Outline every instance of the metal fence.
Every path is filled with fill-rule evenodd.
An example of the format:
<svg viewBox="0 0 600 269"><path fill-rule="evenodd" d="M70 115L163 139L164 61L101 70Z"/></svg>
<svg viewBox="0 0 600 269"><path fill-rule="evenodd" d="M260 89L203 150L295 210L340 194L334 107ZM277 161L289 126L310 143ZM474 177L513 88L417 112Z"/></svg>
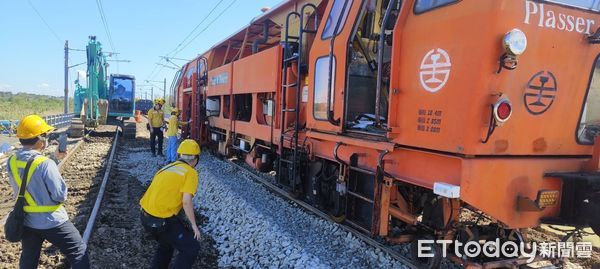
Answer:
<svg viewBox="0 0 600 269"><path fill-rule="evenodd" d="M70 113L72 114L66 114L56 115L44 117L43 118L47 123L58 129L70 126L72 118L73 118L75 114Z"/></svg>
<svg viewBox="0 0 600 269"><path fill-rule="evenodd" d="M74 114L65 114L55 115L43 117L44 120L50 125L58 129L70 126L71 120L74 116ZM19 121L17 120L0 120L0 134L4 135L8 135L10 136L15 134Z"/></svg>

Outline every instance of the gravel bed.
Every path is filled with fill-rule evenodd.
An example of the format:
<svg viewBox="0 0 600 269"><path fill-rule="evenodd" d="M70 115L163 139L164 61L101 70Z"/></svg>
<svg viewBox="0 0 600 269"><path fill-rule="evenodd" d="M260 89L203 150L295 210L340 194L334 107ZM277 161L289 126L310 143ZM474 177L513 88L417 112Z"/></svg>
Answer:
<svg viewBox="0 0 600 269"><path fill-rule="evenodd" d="M164 158L151 156L148 139L149 135L145 129L145 124L138 124L138 137L136 141L126 140L120 141L107 186L101 210L96 221L95 231L88 245L92 268L149 268L157 243L152 237L145 233L139 219L139 202L153 176L165 163ZM214 247L214 240L206 234L201 241L201 251L193 268L217 268L217 251ZM197 219L201 226L207 218L197 214Z"/></svg>
<svg viewBox="0 0 600 269"><path fill-rule="evenodd" d="M199 168L200 176L199 193L194 202L201 208L201 212L208 217L208 222L201 228L215 239L220 256L219 267L238 267L261 268L270 267L293 268L407 268L388 255L368 245L353 235L341 229L339 225L322 219L273 194L251 179L247 174L236 170L228 164L208 154L203 154Z"/></svg>

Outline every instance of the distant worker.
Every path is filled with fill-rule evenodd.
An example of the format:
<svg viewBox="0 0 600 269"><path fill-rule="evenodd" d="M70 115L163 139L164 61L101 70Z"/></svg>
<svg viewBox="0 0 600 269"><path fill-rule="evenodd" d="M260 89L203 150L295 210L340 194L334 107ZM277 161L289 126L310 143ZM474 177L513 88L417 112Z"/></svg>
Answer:
<svg viewBox="0 0 600 269"><path fill-rule="evenodd" d="M146 231L150 233L158 241L159 245L152 262L152 268L168 268L175 250L177 248L178 254L171 268L191 268L194 263L200 249L199 241L202 237L196 223L192 199L197 190L198 176L195 166L199 163L200 147L194 140L189 139L182 142L178 149L179 161L168 165L158 171L148 189L140 201L141 209L141 221ZM182 207L185 218L181 214Z"/></svg>
<svg viewBox="0 0 600 269"><path fill-rule="evenodd" d="M178 136L178 130L181 126L185 126L192 122L191 120L187 122L183 122L179 121L180 117L180 110L174 108L171 112L171 116L168 121L167 132L167 162L171 163L177 161Z"/></svg>
<svg viewBox="0 0 600 269"><path fill-rule="evenodd" d="M16 198L23 180L27 179L25 197L26 203L24 207L25 214L24 231L22 241L22 250L20 258L20 268L37 268L39 260L42 243L46 240L58 248L67 258L73 269L90 268L89 260L86 250L86 246L83 242L79 232L69 219L68 215L62 204L67 200L67 186L60 173L57 164L53 161L42 155L42 151L48 146L48 134L55 129L50 126L38 115L29 115L22 119L17 128L17 135L23 147L8 159L8 173L14 196ZM29 166L28 174L24 175L27 166ZM60 157L65 153L56 155Z"/></svg>
<svg viewBox="0 0 600 269"><path fill-rule="evenodd" d="M162 128L165 124L164 115L162 108L165 103L165 100L161 98L157 98L154 102L155 104L153 108L148 111L148 116L150 136L151 150L153 156L156 156L156 145L158 142L158 155L163 157L163 132Z"/></svg>

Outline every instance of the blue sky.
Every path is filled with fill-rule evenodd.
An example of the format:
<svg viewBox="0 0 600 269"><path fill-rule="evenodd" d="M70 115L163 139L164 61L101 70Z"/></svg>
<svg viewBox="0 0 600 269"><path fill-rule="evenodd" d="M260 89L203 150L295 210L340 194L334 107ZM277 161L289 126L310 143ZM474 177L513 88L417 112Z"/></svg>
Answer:
<svg viewBox="0 0 600 269"><path fill-rule="evenodd" d="M251 19L261 14L260 9L265 6L274 7L283 0L175 0L171 1L139 0L100 0L102 5L114 46L120 60L131 60L131 63L111 63L108 72L135 75L139 85L147 84L144 80L162 81L165 77L169 88L175 70L155 66L160 61L159 56L172 52L216 5L221 2L217 8L192 35L192 37L202 30L233 2L230 8L188 46L176 54L178 58L191 59L249 23ZM94 35L103 43L104 51L112 51L100 15L96 0L0 0L0 8L3 12L0 18L0 91L24 92L60 96L64 93L64 41L69 40L70 47L77 49L85 49L89 36ZM70 66L85 62L85 52L70 51ZM73 82L77 76L77 70L85 70L85 64L71 69L69 79L71 96L73 91ZM163 83L156 83L155 94ZM147 90L151 86L142 86L140 90ZM36 14L34 7L44 19Z"/></svg>

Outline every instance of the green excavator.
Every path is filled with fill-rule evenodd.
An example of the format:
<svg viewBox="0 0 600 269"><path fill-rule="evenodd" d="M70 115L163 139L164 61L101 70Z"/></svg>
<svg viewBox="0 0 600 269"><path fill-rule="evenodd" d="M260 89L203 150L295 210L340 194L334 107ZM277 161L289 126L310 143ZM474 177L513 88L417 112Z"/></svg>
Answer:
<svg viewBox="0 0 600 269"><path fill-rule="evenodd" d="M81 85L79 79L75 80L76 88L74 95L74 111L76 116L73 118L69 133L69 137L82 137L85 133L85 128L95 128L101 125L120 125L123 132L123 136L127 138L136 138L135 107L135 77L128 75L113 74L108 77L107 74L108 65L106 57L102 50L102 44L96 40L96 36L90 36L88 44L86 48L87 54L87 87Z"/></svg>

